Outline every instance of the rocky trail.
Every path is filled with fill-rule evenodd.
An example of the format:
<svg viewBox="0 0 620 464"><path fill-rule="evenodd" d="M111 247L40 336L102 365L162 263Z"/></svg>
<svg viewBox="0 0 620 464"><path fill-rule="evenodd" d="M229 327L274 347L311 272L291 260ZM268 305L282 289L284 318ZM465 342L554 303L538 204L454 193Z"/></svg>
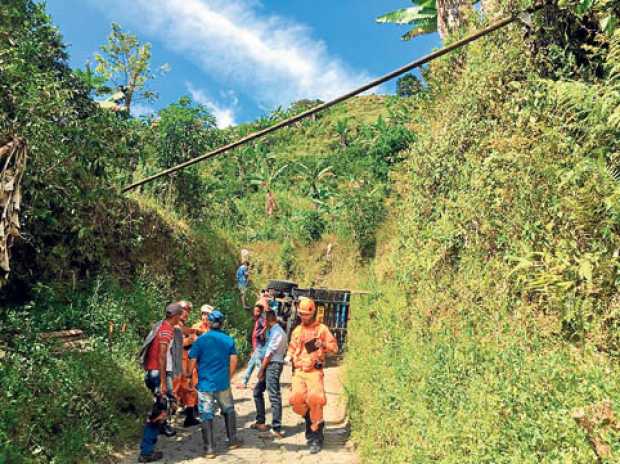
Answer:
<svg viewBox="0 0 620 464"><path fill-rule="evenodd" d="M286 366L282 375L283 413L283 423L286 436L282 439L264 438L249 426L255 421L255 411L251 388L243 390L233 388L233 392L238 420L238 436L244 440L244 445L240 448L229 451L224 446L225 431L223 418L218 416L215 421L216 446L217 458L208 460L203 455L200 427L185 429L181 427L181 420L176 424L177 436L172 438L160 437L157 449L165 453L161 463L198 464L218 462L226 463L287 464L295 463L304 464L354 464L358 462L352 444L348 440L348 430L346 426L346 415L341 378L342 370L340 366L333 366L325 369L325 387L327 395L327 405L325 409L325 445L323 451L315 456L310 454L305 442L303 419L296 415L288 404L291 382L291 366ZM122 464L129 464L137 462L137 450L124 456L118 461ZM271 410L267 409L267 422L271 419ZM235 382L241 378L242 372L237 374ZM250 385L257 379L254 373Z"/></svg>

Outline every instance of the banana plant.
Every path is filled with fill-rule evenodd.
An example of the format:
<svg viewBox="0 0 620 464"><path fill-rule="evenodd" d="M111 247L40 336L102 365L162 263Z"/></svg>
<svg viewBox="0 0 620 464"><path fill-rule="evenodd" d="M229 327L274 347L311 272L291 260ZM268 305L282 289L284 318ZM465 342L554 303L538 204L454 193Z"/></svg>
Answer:
<svg viewBox="0 0 620 464"><path fill-rule="evenodd" d="M435 0L412 0L413 7L404 8L391 12L377 18L376 21L379 23L387 23L414 26L409 31L402 36L402 40L409 40L420 35L437 32L437 8Z"/></svg>
<svg viewBox="0 0 620 464"><path fill-rule="evenodd" d="M250 177L249 183L262 188L267 192L271 191L273 183L282 175L289 165L286 164L277 168L276 161L276 157L272 155L269 155L265 158L260 160L256 170Z"/></svg>
<svg viewBox="0 0 620 464"><path fill-rule="evenodd" d="M457 29L461 26L463 19L463 8L476 4L480 0L411 0L413 7L400 9L379 17L376 21L380 23L405 24L414 26L407 33L402 36L402 40L410 40L418 36L435 32L439 32L440 37L443 41L449 33Z"/></svg>
<svg viewBox="0 0 620 464"><path fill-rule="evenodd" d="M297 163L297 167L301 170L300 175L296 176L296 179L299 179L305 182L308 187L309 193L314 202L320 205L324 203L324 200L331 196L331 192L324 184L326 179L330 177L335 177L332 165L323 167L321 163L318 163L313 166L309 166L303 163Z"/></svg>

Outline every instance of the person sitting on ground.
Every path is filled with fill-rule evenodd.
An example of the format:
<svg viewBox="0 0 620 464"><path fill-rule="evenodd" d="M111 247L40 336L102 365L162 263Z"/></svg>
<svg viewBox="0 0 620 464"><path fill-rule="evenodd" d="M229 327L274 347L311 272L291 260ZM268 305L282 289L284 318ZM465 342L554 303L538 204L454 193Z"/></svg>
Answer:
<svg viewBox="0 0 620 464"><path fill-rule="evenodd" d="M244 309L247 309L246 302L245 298L249 284L249 261L244 261L237 270L236 275L237 283L240 294L241 302Z"/></svg>
<svg viewBox="0 0 620 464"><path fill-rule="evenodd" d="M237 385L237 388L242 389L246 389L252 374L255 368L260 368L261 363L264 355L266 329L266 325L264 315L264 307L261 303L257 303L254 308L253 318L255 322L252 333L252 343L253 351L241 383Z"/></svg>
<svg viewBox="0 0 620 464"><path fill-rule="evenodd" d="M166 306L165 319L155 324L151 331L147 336L140 353L145 373L145 384L153 394L155 399L155 404L145 424L143 436L140 447L139 462L153 462L161 459L164 454L155 451L157 437L160 432L172 437L176 434L167 422L169 405L173 398L171 398L173 392L172 379L172 359L170 351L174 335L174 327L179 322L183 309L177 302Z"/></svg>
<svg viewBox="0 0 620 464"><path fill-rule="evenodd" d="M266 416L264 396L265 389L267 390L272 410L272 434L277 438L283 438L284 434L282 430L282 401L280 380L288 345L286 333L278 323L276 314L268 309L265 313L265 318L268 329L268 338L266 344L265 354L258 375L258 381L253 392L256 409L256 422L252 427L266 433L269 428L265 423Z"/></svg>
<svg viewBox="0 0 620 464"><path fill-rule="evenodd" d="M202 305L200 310L201 312L201 320L195 323L193 327L196 331L197 335L199 336L209 331L209 327L208 316L213 310L213 306L206 304Z"/></svg>
<svg viewBox="0 0 620 464"><path fill-rule="evenodd" d="M215 449L213 423L215 408L218 403L224 417L229 450L241 446L241 440L237 439L236 432L236 416L230 384L231 378L236 369L238 360L234 339L222 331L224 316L219 310L215 309L208 316L210 330L199 338L193 345L189 353L190 361L190 370L197 368L198 374L198 387L199 407L204 445L204 449L207 458L215 458Z"/></svg>

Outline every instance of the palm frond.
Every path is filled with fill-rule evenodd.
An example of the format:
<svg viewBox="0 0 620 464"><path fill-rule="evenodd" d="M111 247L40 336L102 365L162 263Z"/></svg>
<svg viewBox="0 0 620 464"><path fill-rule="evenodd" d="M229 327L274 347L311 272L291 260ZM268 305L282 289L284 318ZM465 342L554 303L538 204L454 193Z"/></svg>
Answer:
<svg viewBox="0 0 620 464"><path fill-rule="evenodd" d="M436 32L437 30L437 22L436 18L432 19L426 19L417 21L412 29L402 36L402 40L408 41L420 35Z"/></svg>
<svg viewBox="0 0 620 464"><path fill-rule="evenodd" d="M376 22L380 23L405 24L412 24L417 21L425 19L436 18L437 14L436 8L429 8L422 6L415 6L413 7L405 8L391 12L376 19Z"/></svg>

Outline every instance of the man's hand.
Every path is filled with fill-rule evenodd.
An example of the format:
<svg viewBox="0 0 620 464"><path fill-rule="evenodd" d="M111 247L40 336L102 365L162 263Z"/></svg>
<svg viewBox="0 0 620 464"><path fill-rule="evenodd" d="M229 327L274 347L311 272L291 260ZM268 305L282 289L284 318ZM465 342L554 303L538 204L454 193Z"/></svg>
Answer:
<svg viewBox="0 0 620 464"><path fill-rule="evenodd" d="M262 367L261 367L258 372L257 376L259 381L263 381L265 378L265 369Z"/></svg>
<svg viewBox="0 0 620 464"><path fill-rule="evenodd" d="M320 349L324 347L325 346L323 342L318 338L316 338L314 344L317 349Z"/></svg>
<svg viewBox="0 0 620 464"><path fill-rule="evenodd" d="M164 396L167 394L167 386L165 380L164 381L160 383L160 393L163 397Z"/></svg>

